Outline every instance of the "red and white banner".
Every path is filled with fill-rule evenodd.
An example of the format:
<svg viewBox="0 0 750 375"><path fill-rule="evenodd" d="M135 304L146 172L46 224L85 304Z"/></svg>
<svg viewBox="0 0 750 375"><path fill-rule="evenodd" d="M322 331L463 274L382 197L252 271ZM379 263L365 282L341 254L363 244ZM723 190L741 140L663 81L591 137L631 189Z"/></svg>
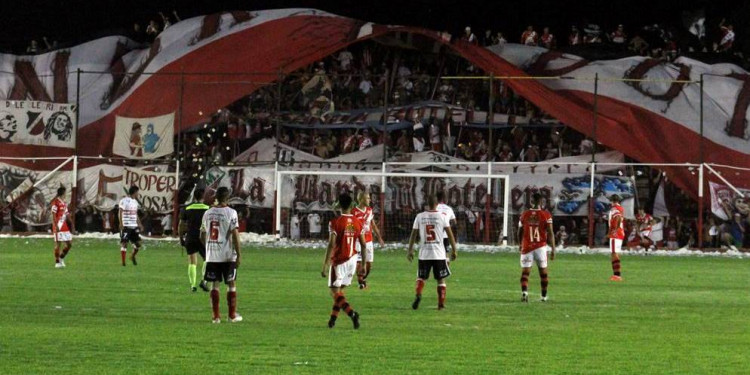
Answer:
<svg viewBox="0 0 750 375"><path fill-rule="evenodd" d="M724 220L731 220L736 214L746 218L750 216L750 189L738 189L745 197L743 198L728 186L709 181L710 194L711 198L711 210L714 215Z"/></svg>
<svg viewBox="0 0 750 375"><path fill-rule="evenodd" d="M76 86L76 70L101 71L103 66L110 74L81 74L80 136L90 143L80 152L90 155L107 155L115 135L115 116L149 117L156 113L180 112L180 125L185 129L207 120L211 114L262 87L278 80L279 74L290 73L318 61L351 44L373 38L401 34L414 34L420 37L402 39L418 41L425 49L446 47L486 73L498 76L567 76L577 79L539 80L524 79L504 81L512 90L558 120L587 135L594 134L593 124L597 123L596 140L641 162L662 163L705 162L750 167L750 154L748 110L750 106L750 73L732 64L709 65L683 57L671 63L641 57L590 62L578 57L540 48L509 44L484 48L422 28L377 25L310 9L283 9L264 11L238 11L197 17L181 21L162 32L148 48L143 48L123 37L108 37L67 49L22 59L12 55L0 55L0 65L13 70L12 79L0 80L0 99L21 100L28 98L59 102L70 102L70 88ZM60 151L49 147L39 151L26 145L10 145L0 149L0 156L59 156ZM698 192L688 171L664 168L672 181L689 191ZM594 75L599 75L597 116L594 122ZM702 141L704 146L703 161L694 150ZM703 101L703 137L699 134L702 97ZM730 182L748 177L729 175ZM704 79L703 92L697 82L702 75ZM637 81L644 78L654 78L653 82ZM267 75L256 72L274 72Z"/></svg>
<svg viewBox="0 0 750 375"><path fill-rule="evenodd" d="M116 117L116 129L112 152L113 154L123 156L132 159L152 159L171 154L174 152L174 113L155 117L145 118L140 118Z"/></svg>
<svg viewBox="0 0 750 375"><path fill-rule="evenodd" d="M0 144L15 144L75 148L76 127L76 110L74 104L19 100L0 100Z"/></svg>

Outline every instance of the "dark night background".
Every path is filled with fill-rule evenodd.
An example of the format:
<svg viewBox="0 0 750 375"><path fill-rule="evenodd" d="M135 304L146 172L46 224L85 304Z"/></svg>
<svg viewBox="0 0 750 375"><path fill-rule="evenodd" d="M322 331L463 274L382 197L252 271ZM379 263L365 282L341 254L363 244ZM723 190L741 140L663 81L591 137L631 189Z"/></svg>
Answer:
<svg viewBox="0 0 750 375"><path fill-rule="evenodd" d="M419 26L458 34L464 26L471 25L478 36L487 28L504 32L509 42L517 42L524 27L531 23L539 31L547 25L560 41L565 39L571 24L597 23L608 33L619 23L624 23L629 36L634 34L635 29L647 24L657 23L682 29L681 12L687 10L706 9L707 36L712 39L718 31L718 22L724 17L735 26L737 48L747 52L750 38L750 1L727 1L685 0L676 2L634 0L628 1L563 0L511 1L450 0L386 1L335 1L285 0L267 1L213 0L164 0L122 0L118 1L48 0L16 1L0 0L3 25L0 34L0 50L22 52L31 39L41 40L46 35L50 41L58 40L64 47L106 35L127 33L136 21L144 26L151 19L158 20L158 10L169 14L174 8L183 19L225 10L255 10L296 7L315 8L341 15L384 24L397 24Z"/></svg>

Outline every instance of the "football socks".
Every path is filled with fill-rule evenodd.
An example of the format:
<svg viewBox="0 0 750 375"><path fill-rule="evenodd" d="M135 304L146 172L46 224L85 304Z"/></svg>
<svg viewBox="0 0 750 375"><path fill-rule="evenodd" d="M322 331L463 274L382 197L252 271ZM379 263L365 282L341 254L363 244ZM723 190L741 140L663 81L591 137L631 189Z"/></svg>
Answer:
<svg viewBox="0 0 750 375"><path fill-rule="evenodd" d="M541 280L541 293L542 297L546 297L547 293L547 289L549 281L548 276L547 270L545 269L540 268L539 271L540 276Z"/></svg>
<svg viewBox="0 0 750 375"><path fill-rule="evenodd" d="M522 292L526 292L528 289L528 281L530 272L526 270L522 270L522 275L520 280Z"/></svg>
<svg viewBox="0 0 750 375"><path fill-rule="evenodd" d="M618 259L612 260L612 264L613 274L616 276L621 276L621 267L620 260Z"/></svg>
<svg viewBox="0 0 750 375"><path fill-rule="evenodd" d="M188 273L190 285L194 288L197 287L197 266L194 264L189 264L188 267Z"/></svg>
<svg viewBox="0 0 750 375"><path fill-rule="evenodd" d="M229 287L227 294L229 315L229 319L233 319L237 316L236 312L237 308L237 296L236 287Z"/></svg>
<svg viewBox="0 0 750 375"><path fill-rule="evenodd" d="M210 293L211 303L212 303L213 319L216 320L216 319L220 319L220 309L219 311L220 297L219 290L217 289L212 289Z"/></svg>

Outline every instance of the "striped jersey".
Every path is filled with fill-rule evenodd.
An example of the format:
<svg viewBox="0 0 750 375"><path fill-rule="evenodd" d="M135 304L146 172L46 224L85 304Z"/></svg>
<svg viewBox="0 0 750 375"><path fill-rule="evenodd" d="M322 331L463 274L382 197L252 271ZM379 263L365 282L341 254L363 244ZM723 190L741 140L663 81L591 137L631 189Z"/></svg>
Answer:
<svg viewBox="0 0 750 375"><path fill-rule="evenodd" d="M201 231L206 233L206 241L205 245L206 253L206 262L214 262L218 263L225 262L235 262L237 258L237 253L232 244L232 231L239 228L238 221L238 216L236 211L229 207L212 207L205 212L202 220Z"/></svg>
<svg viewBox="0 0 750 375"><path fill-rule="evenodd" d="M450 225L446 217L441 213L437 211L425 211L417 215L413 225L413 229L419 230L420 236L420 248L418 260L442 260L446 259L446 250L443 241L443 234Z"/></svg>
<svg viewBox="0 0 750 375"><path fill-rule="evenodd" d="M119 209L121 214L121 218L123 227L128 228L138 228L138 213L139 203L134 199L128 196L126 196L120 200L119 205Z"/></svg>

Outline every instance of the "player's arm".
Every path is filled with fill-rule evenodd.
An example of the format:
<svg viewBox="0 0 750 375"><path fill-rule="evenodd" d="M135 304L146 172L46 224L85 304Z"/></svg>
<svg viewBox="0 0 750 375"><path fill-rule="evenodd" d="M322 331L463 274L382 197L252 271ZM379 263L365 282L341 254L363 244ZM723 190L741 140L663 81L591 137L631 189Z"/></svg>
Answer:
<svg viewBox="0 0 750 375"><path fill-rule="evenodd" d="M181 245L185 245L184 240L185 242L184 237L187 231L187 228L186 213L184 210L180 215L178 227L178 236L180 240Z"/></svg>
<svg viewBox="0 0 750 375"><path fill-rule="evenodd" d="M555 251L556 247L555 238L553 231L553 223L550 221L548 224L547 229L548 233L548 237L550 240L552 249L550 255L550 260L554 260L555 256Z"/></svg>
<svg viewBox="0 0 750 375"><path fill-rule="evenodd" d="M622 226L623 217L620 215L614 217L615 224L610 229L610 238L614 238L615 235L617 230Z"/></svg>
<svg viewBox="0 0 750 375"><path fill-rule="evenodd" d="M200 233L200 241L205 248L207 236L206 231L206 226L205 221L203 221L199 231Z"/></svg>
<svg viewBox="0 0 750 375"><path fill-rule="evenodd" d="M450 256L452 261L457 259L457 247L454 235L453 234L451 227L446 227L445 230L448 236L450 244L452 249L451 254Z"/></svg>
<svg viewBox="0 0 750 375"><path fill-rule="evenodd" d="M236 267L239 267L241 262L241 255L240 244L238 228L234 228L231 232L231 235L234 248L237 256L236 259Z"/></svg>
<svg viewBox="0 0 750 375"><path fill-rule="evenodd" d="M519 223L517 233L518 242L519 246L519 253L521 250L522 241L523 237L523 225L520 221Z"/></svg>
<svg viewBox="0 0 750 375"><path fill-rule="evenodd" d="M119 210L118 209L119 221L119 230L121 235L122 235L123 229L123 210L121 206Z"/></svg>
<svg viewBox="0 0 750 375"><path fill-rule="evenodd" d="M330 259L333 249L335 245L336 235L333 231L329 235L329 240L321 272L321 276L324 278L328 277L328 269L330 265Z"/></svg>
<svg viewBox="0 0 750 375"><path fill-rule="evenodd" d="M379 243L380 247L384 246L384 242L381 235L380 231L374 219L371 222L371 228L373 233L377 235Z"/></svg>
<svg viewBox="0 0 750 375"><path fill-rule="evenodd" d="M407 259L410 263L413 259L413 248L416 241L416 239L419 234L419 230L417 229L413 229L411 234L410 237L408 250L407 255Z"/></svg>
<svg viewBox="0 0 750 375"><path fill-rule="evenodd" d="M368 250L366 244L364 231L361 231L358 239L360 244L360 249L362 249L362 259L366 259L366 257Z"/></svg>
<svg viewBox="0 0 750 375"><path fill-rule="evenodd" d="M139 230L142 231L144 230L143 227L141 220L140 215L138 215L138 211L136 211L136 219Z"/></svg>
<svg viewBox="0 0 750 375"><path fill-rule="evenodd" d="M55 215L57 211L57 207L53 204L51 207L50 211L52 226L52 232L55 233L58 231L57 225L56 224Z"/></svg>

